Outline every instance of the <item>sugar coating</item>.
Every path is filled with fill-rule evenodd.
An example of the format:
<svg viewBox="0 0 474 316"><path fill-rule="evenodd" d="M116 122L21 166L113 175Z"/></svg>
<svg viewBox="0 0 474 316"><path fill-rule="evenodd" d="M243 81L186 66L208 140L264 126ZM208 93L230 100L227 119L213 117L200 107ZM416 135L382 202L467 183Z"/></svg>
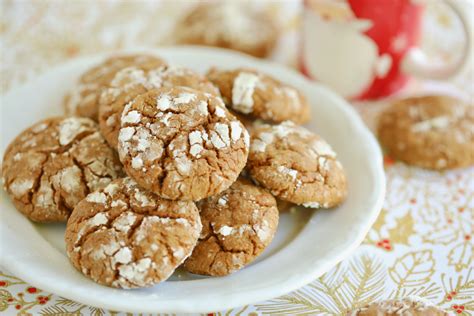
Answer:
<svg viewBox="0 0 474 316"><path fill-rule="evenodd" d="M112 195L116 193L119 188L117 184L115 183L110 183L104 188L104 192L108 195Z"/></svg>
<svg viewBox="0 0 474 316"><path fill-rule="evenodd" d="M336 157L336 153L334 152L329 144L324 141L320 140L317 140L312 143L312 147L317 154L317 155L324 156L332 157Z"/></svg>
<svg viewBox="0 0 474 316"><path fill-rule="evenodd" d="M224 236L228 236L229 235L233 232L233 228L228 226L223 226L219 229L218 233Z"/></svg>
<svg viewBox="0 0 474 316"><path fill-rule="evenodd" d="M38 125L33 127L32 130L35 133L39 133L45 130L48 126L48 124L46 123L42 123Z"/></svg>
<svg viewBox="0 0 474 316"><path fill-rule="evenodd" d="M340 203L346 198L347 183L344 170L337 160L336 154L328 143L308 130L291 122L287 121L277 125L262 124L253 129L248 165L250 175L254 181L282 200L307 207L333 207Z"/></svg>
<svg viewBox="0 0 474 316"><path fill-rule="evenodd" d="M319 202L306 202L302 204L304 207L311 208L320 208L320 206L321 206Z"/></svg>
<svg viewBox="0 0 474 316"><path fill-rule="evenodd" d="M59 141L60 145L66 145L73 141L79 134L87 130L87 126L84 126L84 122L88 121L84 119L71 117L66 119L62 120L59 126Z"/></svg>
<svg viewBox="0 0 474 316"><path fill-rule="evenodd" d="M221 118L226 117L226 113L224 109L221 107L217 107L215 111L216 116L221 117Z"/></svg>
<svg viewBox="0 0 474 316"><path fill-rule="evenodd" d="M184 264L185 269L193 273L208 275L226 275L240 269L255 259L271 241L274 235L278 221L278 211L274 197L264 190L254 185L250 181L240 178L230 188L218 195L206 199L200 202L200 214L203 224L203 228L199 241L192 254Z"/></svg>
<svg viewBox="0 0 474 316"><path fill-rule="evenodd" d="M119 93L116 87L117 83L129 86L131 78L135 80L143 79L136 72L137 67L139 68L156 67L164 62L158 58L148 56L145 58L137 58L130 56L114 56L104 61L86 72L79 79L78 85L66 96L65 101L66 110L68 115L76 115L82 117L87 117L97 121L100 102L105 93L116 97ZM118 76L114 81L114 77L125 68L126 70L122 73L127 73L127 75ZM130 67L132 65L135 67Z"/></svg>
<svg viewBox="0 0 474 316"><path fill-rule="evenodd" d="M219 197L218 204L221 205L226 205L227 203L227 198L225 197L221 197L220 199Z"/></svg>
<svg viewBox="0 0 474 316"><path fill-rule="evenodd" d="M71 166L63 169L54 176L53 179L58 179L58 181L62 189L67 192L73 192L79 188L81 184L81 177L82 173L79 167L75 166Z"/></svg>
<svg viewBox="0 0 474 316"><path fill-rule="evenodd" d="M196 131L194 131L189 134L190 152L190 154L195 157L200 157L200 153L204 150L203 145L203 141L204 139L202 134L206 132ZM207 139L207 134L206 137Z"/></svg>
<svg viewBox="0 0 474 316"><path fill-rule="evenodd" d="M126 207L127 205L124 201L120 200L115 200L111 202L111 207Z"/></svg>
<svg viewBox="0 0 474 316"><path fill-rule="evenodd" d="M196 206L191 202L163 200L137 186L136 182L128 178L115 180L109 187L109 194L112 201L121 200L128 208L124 211L119 211L113 208L112 203L107 203L99 207L84 200L78 204L68 223L66 231L66 247L69 258L77 269L95 281L112 287L127 288L148 287L166 279L172 274L174 270L191 252L198 238L202 227ZM86 219L93 212L97 212L93 217ZM104 189L98 193L106 194Z"/></svg>
<svg viewBox="0 0 474 316"><path fill-rule="evenodd" d="M131 262L132 260L132 253L129 247L124 247L115 253L115 254L113 258L116 263L125 264L127 264Z"/></svg>
<svg viewBox="0 0 474 316"><path fill-rule="evenodd" d="M133 158L132 157L132 161L131 164L132 168L137 169L139 169L143 167L143 161L141 157L137 156Z"/></svg>
<svg viewBox="0 0 474 316"><path fill-rule="evenodd" d="M252 151L259 152L264 152L266 148L266 146L272 143L274 139L274 134L266 132L258 134L255 139L252 140L251 149Z"/></svg>
<svg viewBox="0 0 474 316"><path fill-rule="evenodd" d="M441 129L445 128L449 126L451 119L447 116L440 116L431 119L422 121L413 125L411 129L414 132L424 132L428 131L432 129Z"/></svg>
<svg viewBox="0 0 474 316"><path fill-rule="evenodd" d="M156 205L146 196L148 195L142 194L144 193L137 189L134 195L135 199L140 202L141 206L144 207Z"/></svg>
<svg viewBox="0 0 474 316"><path fill-rule="evenodd" d="M474 108L471 104L456 98L440 95L428 95L401 99L392 102L381 114L378 121L377 133L381 143L386 151L395 159L400 160L408 164L424 168L436 170L444 170L471 166L474 162Z"/></svg>
<svg viewBox="0 0 474 316"><path fill-rule="evenodd" d="M137 111L130 111L123 117L121 118L122 122L127 123L138 123L141 119L141 114Z"/></svg>
<svg viewBox="0 0 474 316"><path fill-rule="evenodd" d="M116 158L114 152L105 142L98 130L97 124L88 118L68 117L54 117L37 123L24 131L17 137L7 149L4 156L2 173L6 190L18 210L32 220L39 222L62 222L66 220L76 204L92 191L105 186L112 180L122 175L120 164Z"/></svg>
<svg viewBox="0 0 474 316"><path fill-rule="evenodd" d="M256 233L258 237L261 241L265 241L269 239L272 235L274 233L266 220L263 220L262 224L258 225L258 224L253 226L253 228Z"/></svg>
<svg viewBox="0 0 474 316"><path fill-rule="evenodd" d="M251 113L253 109L253 97L254 91L259 82L259 77L256 75L251 73L241 72L234 80L233 84L232 93L232 102L233 108L245 114Z"/></svg>
<svg viewBox="0 0 474 316"><path fill-rule="evenodd" d="M126 280L129 282L138 286L146 286L145 279L146 276L149 272L150 267L152 262L150 258L143 258L136 262L132 262L125 265L122 265L118 268L120 277Z"/></svg>
<svg viewBox="0 0 474 316"><path fill-rule="evenodd" d="M304 96L296 89L283 83L272 77L255 70L244 68L239 68L232 70L221 70L213 68L208 72L207 76L220 90L222 96L227 105L236 111L244 114L248 114L255 118L270 122L280 123L289 120L302 124L310 120L310 107Z"/></svg>
<svg viewBox="0 0 474 316"><path fill-rule="evenodd" d="M86 221L77 234L75 241L77 244L81 239L85 231L93 227L94 227L107 224L108 220L108 216L106 214L102 213L98 213ZM74 251L77 251L81 248L76 246L74 247Z"/></svg>
<svg viewBox="0 0 474 316"><path fill-rule="evenodd" d="M129 211L125 212L118 217L118 218L114 220L113 225L113 226L117 231L128 232L133 224L134 224L137 218L137 216L133 213Z"/></svg>
<svg viewBox="0 0 474 316"><path fill-rule="evenodd" d="M195 189L199 196L211 194L213 190L223 191L243 167L249 144L249 135L241 123L233 118L225 109L221 99L189 88L178 87L153 90L138 97L125 107L122 117L122 125L118 137L118 147L119 157L126 169L144 187L168 199L174 199ZM131 119L125 119L134 111L141 113L141 119L138 123ZM205 186L200 187L191 184L198 173ZM204 180L203 175L207 172L212 173L208 180ZM215 187L207 191L206 185ZM226 168L218 165L224 165L230 159ZM225 152L216 155L219 150Z"/></svg>
<svg viewBox="0 0 474 316"><path fill-rule="evenodd" d="M278 166L277 169L279 172L285 175L289 175L293 180L297 180L296 179L298 173L297 170L292 169L284 166Z"/></svg>
<svg viewBox="0 0 474 316"><path fill-rule="evenodd" d="M33 186L35 181L27 179L29 180L17 180L10 184L10 189L12 192L14 196L20 197L27 193Z"/></svg>
<svg viewBox="0 0 474 316"><path fill-rule="evenodd" d="M231 132L231 137L232 141L236 142L237 141L240 139L243 131L243 129L240 122L236 121L232 121L230 124Z"/></svg>
<svg viewBox="0 0 474 316"><path fill-rule="evenodd" d="M211 131L211 141L214 147L221 149L228 147L230 144L229 131L229 127L227 124L217 123L215 126L215 131Z"/></svg>
<svg viewBox="0 0 474 316"><path fill-rule="evenodd" d="M107 196L102 192L93 192L86 197L86 201L94 203L99 203L103 204L107 202Z"/></svg>
<svg viewBox="0 0 474 316"><path fill-rule="evenodd" d="M186 93L180 93L178 97L173 99L173 102L176 104L184 104L189 103L194 100L196 99L196 94L192 93L188 93L184 92ZM206 107L207 109L207 104Z"/></svg>
<svg viewBox="0 0 474 316"><path fill-rule="evenodd" d="M119 139L120 142L125 142L130 140L135 133L135 129L132 127L125 127L120 130Z"/></svg>

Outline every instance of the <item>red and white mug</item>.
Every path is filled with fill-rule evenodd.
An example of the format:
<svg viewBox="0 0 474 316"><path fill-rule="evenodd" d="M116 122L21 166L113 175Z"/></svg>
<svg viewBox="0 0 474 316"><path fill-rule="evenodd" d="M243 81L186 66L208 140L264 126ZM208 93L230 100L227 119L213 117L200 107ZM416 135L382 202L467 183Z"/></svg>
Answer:
<svg viewBox="0 0 474 316"><path fill-rule="evenodd" d="M422 16L426 1L420 0L304 0L304 22L300 65L301 71L311 78L326 84L343 96L350 99L375 99L391 95L401 89L411 76L432 79L446 79L454 75L469 64L472 53L473 35L473 27L472 22L463 0L443 0L447 5L456 12L462 23L466 39L466 43L459 59L450 64L444 65L431 64L423 53L417 46L420 36Z"/></svg>

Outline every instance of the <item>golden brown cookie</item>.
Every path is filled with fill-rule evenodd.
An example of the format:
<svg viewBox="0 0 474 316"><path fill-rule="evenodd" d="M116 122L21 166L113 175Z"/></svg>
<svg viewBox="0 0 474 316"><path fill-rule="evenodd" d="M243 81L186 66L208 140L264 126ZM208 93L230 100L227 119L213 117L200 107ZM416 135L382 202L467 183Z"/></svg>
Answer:
<svg viewBox="0 0 474 316"><path fill-rule="evenodd" d="M133 100L137 96L155 88L166 87L183 86L193 88L197 90L219 96L219 91L206 77L196 73L189 69L183 67L165 66L156 68L152 68L145 70L134 67L126 68L117 73L111 83L109 88L105 90L101 97L99 113L99 121L102 133L112 147L117 148L117 140L120 127L120 116L126 104Z"/></svg>
<svg viewBox="0 0 474 316"><path fill-rule="evenodd" d="M366 306L347 313L346 316L377 316L381 315L388 316L448 316L448 313L435 306L430 302L418 298L410 297L398 300L388 300L372 303Z"/></svg>
<svg viewBox="0 0 474 316"><path fill-rule="evenodd" d="M153 194L142 189L131 178L122 178L111 183L103 189L91 193L76 206L68 221L65 236L67 254L75 268L96 282L108 286L122 288L131 288L148 287L167 279L173 272L191 253L198 239L202 227L198 210L193 202L175 201L164 200Z"/></svg>
<svg viewBox="0 0 474 316"><path fill-rule="evenodd" d="M219 193L226 189L234 182L245 165L248 156L249 136L243 125L228 112L220 98L193 89L182 87L154 89L139 96L127 105L122 113L118 149L120 159L124 165L124 170L142 186L167 199L199 200Z"/></svg>
<svg viewBox="0 0 474 316"><path fill-rule="evenodd" d="M448 96L424 96L404 99L395 102L381 114L378 125L378 135L381 143L392 157L403 161L409 164L429 169L442 170L468 166L474 164L474 106L466 104L459 100Z"/></svg>
<svg viewBox="0 0 474 316"><path fill-rule="evenodd" d="M208 3L202 3L191 10L181 21L176 30L175 34L178 42L188 44L214 46L236 50L258 57L264 57L268 55L273 51L279 36L279 30L274 20L266 13L252 6L230 1L216 1Z"/></svg>
<svg viewBox="0 0 474 316"><path fill-rule="evenodd" d="M336 154L332 149L323 139L304 128L289 121L276 125L262 125L252 130L251 144L247 167L252 178L258 183L280 199L308 207L317 208L321 207L328 208L338 205L345 199L347 191L347 184L344 169L336 158Z"/></svg>
<svg viewBox="0 0 474 316"><path fill-rule="evenodd" d="M122 176L122 168L115 151L111 149L101 135L95 122L87 118L69 117L54 117L37 123L25 130L14 139L6 150L3 161L2 175L5 189L10 196L16 208L32 220L39 222L57 222L66 221L74 206L90 192L103 187L116 178Z"/></svg>
<svg viewBox="0 0 474 316"><path fill-rule="evenodd" d="M126 67L134 66L143 69L150 69L165 65L164 61L157 57L149 55L121 55L111 57L83 74L79 79L78 86L65 96L64 100L64 104L67 114L87 117L97 121L98 119L99 104L100 96L104 88L108 86L118 71Z"/></svg>
<svg viewBox="0 0 474 316"><path fill-rule="evenodd" d="M251 262L270 244L276 231L278 223L278 211L274 197L263 189L253 185L250 181L239 178L230 188L218 195L209 198L199 203L200 214L203 226L199 241L192 254L185 262L184 268L191 273L215 276L222 276L235 272Z"/></svg>
<svg viewBox="0 0 474 316"><path fill-rule="evenodd" d="M266 121L279 122L290 120L296 123L301 124L308 122L310 118L310 107L305 97L298 90L256 70L241 68L229 71L212 68L208 73L207 76L211 82L218 86L225 103L234 110L244 114L248 114Z"/></svg>

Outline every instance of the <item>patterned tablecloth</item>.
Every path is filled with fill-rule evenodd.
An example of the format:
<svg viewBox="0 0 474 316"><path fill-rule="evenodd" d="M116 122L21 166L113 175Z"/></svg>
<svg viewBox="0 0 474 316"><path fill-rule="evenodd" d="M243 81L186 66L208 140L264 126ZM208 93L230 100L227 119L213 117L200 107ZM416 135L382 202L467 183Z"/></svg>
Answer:
<svg viewBox="0 0 474 316"><path fill-rule="evenodd" d="M271 300L218 313L228 315L255 314L298 314L339 315L348 310L375 300L405 297L411 295L425 298L455 314L468 315L474 313L473 228L474 192L474 168L438 173L410 167L386 157L387 195L383 210L364 242L352 256L335 267L323 276L297 291ZM173 43L172 31L174 22L190 3L173 1L162 2L128 1L71 1L66 4L55 1L26 1L2 1L0 25L1 59L0 74L0 90L4 93L53 66L68 59L87 54L137 46L155 46ZM7 314L76 315L96 315L121 314L84 305L35 288L12 275L0 266L0 311ZM426 30L422 46L436 52L437 58L447 58L463 44L458 22L441 6L438 0L427 0L430 4L425 22ZM298 17L299 2L269 2L269 9L281 20L284 32L280 46L272 58L290 65L295 65L295 35L300 21ZM472 101L474 79L472 69L448 83L413 83L404 93L418 92L425 89L459 90ZM385 101L381 101L375 104L363 103L355 105L369 125L373 125L373 117Z"/></svg>

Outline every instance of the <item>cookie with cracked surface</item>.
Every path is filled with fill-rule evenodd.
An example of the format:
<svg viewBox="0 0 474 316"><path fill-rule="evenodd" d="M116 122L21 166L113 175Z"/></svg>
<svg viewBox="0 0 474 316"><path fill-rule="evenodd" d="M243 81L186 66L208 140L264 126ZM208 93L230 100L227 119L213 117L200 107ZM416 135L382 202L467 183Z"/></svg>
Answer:
<svg viewBox="0 0 474 316"><path fill-rule="evenodd" d="M66 221L74 206L89 193L107 185L110 181L123 175L122 167L114 150L110 148L100 133L97 124L88 118L68 117L55 117L38 122L18 135L11 143L5 152L2 169L3 183L6 191L10 196L17 209L32 220L39 222L59 222Z"/></svg>
<svg viewBox="0 0 474 316"><path fill-rule="evenodd" d="M117 72L126 67L133 66L145 69L155 68L166 64L163 60L157 57L149 55L121 55L108 58L103 62L84 73L78 80L78 85L64 97L64 106L67 114L87 117L97 121L98 117L100 96L104 88L108 86Z"/></svg>
<svg viewBox="0 0 474 316"><path fill-rule="evenodd" d="M365 306L349 312L345 315L350 316L376 316L380 315L393 316L448 316L449 314L445 311L437 307L429 301L414 297L409 297L398 300L388 300L371 303Z"/></svg>
<svg viewBox="0 0 474 316"><path fill-rule="evenodd" d="M75 268L96 282L108 286L120 288L130 288L149 287L167 279L173 272L191 253L196 244L202 227L197 207L193 202L173 201L162 199L152 193L141 188L131 178L123 178L112 182L104 188L91 193L76 206L68 221L65 236L67 254Z"/></svg>
<svg viewBox="0 0 474 316"><path fill-rule="evenodd" d="M235 272L256 259L271 242L277 229L279 216L275 198L265 190L254 185L248 180L240 178L228 189L220 194L199 202L200 215L203 225L203 229L199 241L192 254L184 263L184 268L191 273L215 276L222 276Z"/></svg>
<svg viewBox="0 0 474 316"><path fill-rule="evenodd" d="M179 199L196 201L219 193L226 189L235 181L245 165L248 156L249 138L248 132L240 122L226 110L221 98L184 87L154 89L139 96L127 105L122 113L118 149L120 159L124 165L125 171L143 187L152 191L161 197L174 200Z"/></svg>
<svg viewBox="0 0 474 316"><path fill-rule="evenodd" d="M190 10L179 23L175 31L175 37L179 43L189 44L214 46L236 50L258 57L264 57L270 54L273 50L277 42L279 34L279 29L273 18L265 12L254 7L233 1L219 1L199 5Z"/></svg>
<svg viewBox="0 0 474 316"><path fill-rule="evenodd" d="M130 102L136 97L152 89L163 87L169 87L180 86L189 87L213 95L220 96L219 90L205 77L189 69L182 67L166 66L145 70L134 67L125 68L118 72L108 87L101 96L99 110L99 121L102 133L112 147L117 148L117 141L120 128L120 117L126 104Z"/></svg>
<svg viewBox="0 0 474 316"><path fill-rule="evenodd" d="M378 134L380 142L392 157L412 165L430 169L442 170L469 166L474 164L474 105L464 103L460 100L446 96L423 96L409 98L396 101L387 108L380 116L378 124Z"/></svg>
<svg viewBox="0 0 474 316"><path fill-rule="evenodd" d="M230 108L241 113L251 115L256 118L277 123L290 120L298 124L302 124L308 122L310 118L310 107L304 95L294 88L275 79L270 76L252 69L239 68L234 70L220 70L212 67L207 75L210 81L214 83L218 87L225 102Z"/></svg>
<svg viewBox="0 0 474 316"><path fill-rule="evenodd" d="M261 125L252 131L250 152L247 167L250 175L255 181L268 190L279 199L307 207L316 208L322 207L327 208L333 207L343 202L347 193L347 183L344 169L336 157L336 153L332 149L322 138L306 129L288 121L277 125Z"/></svg>

